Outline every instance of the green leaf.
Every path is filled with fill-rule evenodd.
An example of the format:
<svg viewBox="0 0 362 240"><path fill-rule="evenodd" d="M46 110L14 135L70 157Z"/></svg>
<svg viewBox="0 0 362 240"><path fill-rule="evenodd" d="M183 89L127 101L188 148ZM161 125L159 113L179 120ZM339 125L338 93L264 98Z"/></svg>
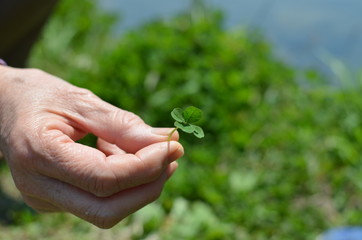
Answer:
<svg viewBox="0 0 362 240"><path fill-rule="evenodd" d="M191 124L196 123L202 119L202 111L200 109L193 106L189 106L191 107L187 107L182 113L184 119L186 123L190 123Z"/></svg>
<svg viewBox="0 0 362 240"><path fill-rule="evenodd" d="M175 127L176 127L187 133L193 133L194 131L194 127L189 124L186 124L175 121L177 122L174 123Z"/></svg>
<svg viewBox="0 0 362 240"><path fill-rule="evenodd" d="M183 109L179 108L174 108L172 112L171 113L172 118L177 121L180 122L186 122L184 117L183 114Z"/></svg>
<svg viewBox="0 0 362 240"><path fill-rule="evenodd" d="M190 126L192 126L194 130L193 133L196 137L201 138L205 137L204 136L204 132L202 128L198 126L192 125L190 123Z"/></svg>

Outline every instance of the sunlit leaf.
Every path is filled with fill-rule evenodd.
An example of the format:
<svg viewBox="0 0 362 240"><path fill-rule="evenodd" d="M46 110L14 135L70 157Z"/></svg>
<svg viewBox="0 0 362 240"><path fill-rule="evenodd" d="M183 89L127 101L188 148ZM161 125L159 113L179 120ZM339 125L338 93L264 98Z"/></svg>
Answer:
<svg viewBox="0 0 362 240"><path fill-rule="evenodd" d="M186 123L191 123L191 124L199 122L202 118L202 111L200 109L193 106L190 106L185 109L182 114L184 119Z"/></svg>

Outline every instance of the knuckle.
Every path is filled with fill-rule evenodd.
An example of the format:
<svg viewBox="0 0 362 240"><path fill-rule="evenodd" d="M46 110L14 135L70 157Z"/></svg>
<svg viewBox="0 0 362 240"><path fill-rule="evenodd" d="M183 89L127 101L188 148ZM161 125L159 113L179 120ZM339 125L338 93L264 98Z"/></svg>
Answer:
<svg viewBox="0 0 362 240"><path fill-rule="evenodd" d="M110 210L107 206L100 206L96 208L92 205L86 213L86 220L98 227L104 229L108 229L112 227L124 218L119 219L121 218L115 214L115 212Z"/></svg>
<svg viewBox="0 0 362 240"><path fill-rule="evenodd" d="M106 188L102 187L95 187L91 192L97 197L108 197L112 195L113 193L114 192Z"/></svg>
<svg viewBox="0 0 362 240"><path fill-rule="evenodd" d="M116 192L117 192L117 185L114 180L114 178L106 177L101 177L103 178L98 177L94 177L92 178L94 179L86 181L90 184L88 184L88 188L89 192L90 192L97 197L108 197L112 195Z"/></svg>
<svg viewBox="0 0 362 240"><path fill-rule="evenodd" d="M143 123L143 120L135 114L131 112L119 109L116 111L115 111L113 119L117 122L120 118L122 126L124 126L124 129L128 129L132 127L136 126Z"/></svg>
<svg viewBox="0 0 362 240"><path fill-rule="evenodd" d="M70 99L74 100L73 104L78 110L79 106L81 108L87 108L86 111L91 111L97 103L99 99L93 92L87 89L83 88L75 87L73 86L72 88L68 89L62 94L66 94L68 99Z"/></svg>
<svg viewBox="0 0 362 240"><path fill-rule="evenodd" d="M103 195L105 195L103 191L103 184L100 183L102 182L95 178L90 181L86 181L88 184L88 191L90 192L97 197L106 197Z"/></svg>
<svg viewBox="0 0 362 240"><path fill-rule="evenodd" d="M113 220L111 220L103 218L99 218L102 219L96 223L96 227L97 226L100 228L105 229L109 229L116 225L119 222L112 219Z"/></svg>
<svg viewBox="0 0 362 240"><path fill-rule="evenodd" d="M98 98L91 90L84 88L77 87L76 90L77 88L77 94L86 98Z"/></svg>

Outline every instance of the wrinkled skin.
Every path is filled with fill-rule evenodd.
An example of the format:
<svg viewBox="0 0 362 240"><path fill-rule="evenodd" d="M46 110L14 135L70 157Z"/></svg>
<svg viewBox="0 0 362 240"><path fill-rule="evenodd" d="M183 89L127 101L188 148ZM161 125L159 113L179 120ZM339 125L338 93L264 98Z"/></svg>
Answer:
<svg viewBox="0 0 362 240"><path fill-rule="evenodd" d="M14 181L24 200L29 206L40 212L49 212L60 211L69 212L101 228L110 228L127 216L158 198L166 181L177 168L176 160L183 155L183 148L178 142L178 133L173 134L171 142L167 142L167 136L172 129L166 128L153 128L146 124L135 114L122 110L103 101L88 90L76 87L56 77L36 69L18 69L0 66L0 149L10 168ZM97 149L76 142L90 132L98 137Z"/></svg>

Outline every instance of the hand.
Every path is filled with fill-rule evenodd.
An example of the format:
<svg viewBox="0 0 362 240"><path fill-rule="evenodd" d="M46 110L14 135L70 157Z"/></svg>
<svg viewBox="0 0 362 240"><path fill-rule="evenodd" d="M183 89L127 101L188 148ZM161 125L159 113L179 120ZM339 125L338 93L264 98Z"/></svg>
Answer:
<svg viewBox="0 0 362 240"><path fill-rule="evenodd" d="M36 210L43 212L64 211L69 212L102 228L110 228L125 217L158 198L166 181L173 173L178 165L175 161L183 155L183 148L178 142L178 133L173 134L171 142L167 142L167 136L172 129L166 128L153 128L144 123L138 116L115 107L103 101L87 90L76 87L56 77L35 69L17 69L0 66L0 149L8 163L15 183L27 204ZM75 142L90 132L98 137L97 149Z"/></svg>

